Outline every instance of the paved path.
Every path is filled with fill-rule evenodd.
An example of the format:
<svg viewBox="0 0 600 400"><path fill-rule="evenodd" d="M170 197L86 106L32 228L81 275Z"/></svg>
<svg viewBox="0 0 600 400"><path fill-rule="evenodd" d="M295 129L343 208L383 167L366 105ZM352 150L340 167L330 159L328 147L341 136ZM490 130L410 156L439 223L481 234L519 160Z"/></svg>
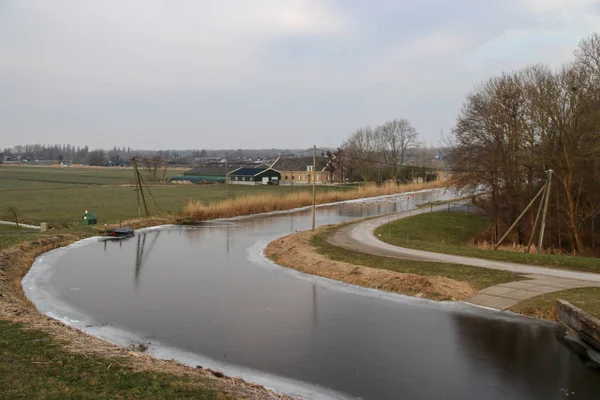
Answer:
<svg viewBox="0 0 600 400"><path fill-rule="evenodd" d="M417 260L468 265L484 268L509 271L523 275L529 279L489 287L480 291L474 296L465 300L470 303L497 309L507 309L524 300L546 293L581 287L600 287L600 274L580 272L522 264L446 254L410 249L392 245L381 241L375 237L374 230L378 227L392 221L425 212L447 210L447 204L419 210L414 210L367 220L342 227L329 239L330 243L349 250L362 252L375 255Z"/></svg>
<svg viewBox="0 0 600 400"><path fill-rule="evenodd" d="M40 226L30 225L20 223L19 222L18 227L32 229L41 229L41 227ZM17 227L16 226L18 225L14 222L6 221L0 221L0 224L3 225L9 225Z"/></svg>

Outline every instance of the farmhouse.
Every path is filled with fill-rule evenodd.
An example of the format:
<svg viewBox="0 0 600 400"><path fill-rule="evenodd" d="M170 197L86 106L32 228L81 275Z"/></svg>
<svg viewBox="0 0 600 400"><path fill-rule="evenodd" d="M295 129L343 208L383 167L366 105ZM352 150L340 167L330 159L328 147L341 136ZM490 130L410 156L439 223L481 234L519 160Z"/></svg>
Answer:
<svg viewBox="0 0 600 400"><path fill-rule="evenodd" d="M316 183L319 184L334 183L335 177L331 172L326 169L327 161L321 157L317 157L316 171L313 171L313 157L299 157L295 158L279 158L272 167L281 173L281 184L311 184L313 179L316 179Z"/></svg>
<svg viewBox="0 0 600 400"><path fill-rule="evenodd" d="M242 168L249 167L251 168L261 167L263 166L249 163L231 162L226 164L225 160L221 161L210 162L193 168L184 172L184 177L177 177L177 180L187 180L193 182L198 182L202 181L209 182L216 182L223 183L225 182L227 173Z"/></svg>
<svg viewBox="0 0 600 400"><path fill-rule="evenodd" d="M280 172L269 167L244 167L237 169L228 174L228 179L229 183L236 184L254 185L267 184L277 182L278 184L281 179L281 174Z"/></svg>

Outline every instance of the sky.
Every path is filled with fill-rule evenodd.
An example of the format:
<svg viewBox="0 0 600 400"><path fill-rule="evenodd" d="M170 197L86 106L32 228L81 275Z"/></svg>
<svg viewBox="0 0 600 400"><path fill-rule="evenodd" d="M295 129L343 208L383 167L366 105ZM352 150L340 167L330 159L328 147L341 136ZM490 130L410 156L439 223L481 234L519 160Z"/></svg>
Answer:
<svg viewBox="0 0 600 400"><path fill-rule="evenodd" d="M539 62L557 68L573 59L572 53L581 39L600 29L600 0L165 0L0 0L0 148L29 143L86 145L108 149L116 145L144 149L295 148L338 146L357 128L400 118L410 119L425 144L438 144L443 133L448 136L467 92L483 79Z"/></svg>

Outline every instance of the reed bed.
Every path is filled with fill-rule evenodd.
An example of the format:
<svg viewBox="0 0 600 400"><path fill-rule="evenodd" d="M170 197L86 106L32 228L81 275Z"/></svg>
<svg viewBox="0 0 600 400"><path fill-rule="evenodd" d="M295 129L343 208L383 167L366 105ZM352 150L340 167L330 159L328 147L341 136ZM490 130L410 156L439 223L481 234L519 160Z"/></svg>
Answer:
<svg viewBox="0 0 600 400"><path fill-rule="evenodd" d="M190 200L186 206L184 212L185 216L196 221L201 221L220 218L226 218L263 213L288 210L312 205L312 193L304 191L282 195L270 193L243 196L208 204L196 199ZM438 181L426 183L397 185L392 183L379 186L375 185L368 185L352 190L333 190L316 193L316 204L325 204L357 199L397 194L422 190L438 188L445 186L445 181Z"/></svg>

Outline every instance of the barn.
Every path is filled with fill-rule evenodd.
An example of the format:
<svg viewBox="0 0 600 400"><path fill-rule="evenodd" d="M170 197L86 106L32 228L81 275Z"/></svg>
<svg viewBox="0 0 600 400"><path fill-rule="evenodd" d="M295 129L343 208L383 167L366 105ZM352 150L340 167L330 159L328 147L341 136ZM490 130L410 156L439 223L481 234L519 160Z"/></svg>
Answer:
<svg viewBox="0 0 600 400"><path fill-rule="evenodd" d="M253 168L247 167L243 167L235 170L228 174L228 179L229 183L234 184L256 185L273 183L277 181L277 185L281 178L281 173L271 168L265 167Z"/></svg>

